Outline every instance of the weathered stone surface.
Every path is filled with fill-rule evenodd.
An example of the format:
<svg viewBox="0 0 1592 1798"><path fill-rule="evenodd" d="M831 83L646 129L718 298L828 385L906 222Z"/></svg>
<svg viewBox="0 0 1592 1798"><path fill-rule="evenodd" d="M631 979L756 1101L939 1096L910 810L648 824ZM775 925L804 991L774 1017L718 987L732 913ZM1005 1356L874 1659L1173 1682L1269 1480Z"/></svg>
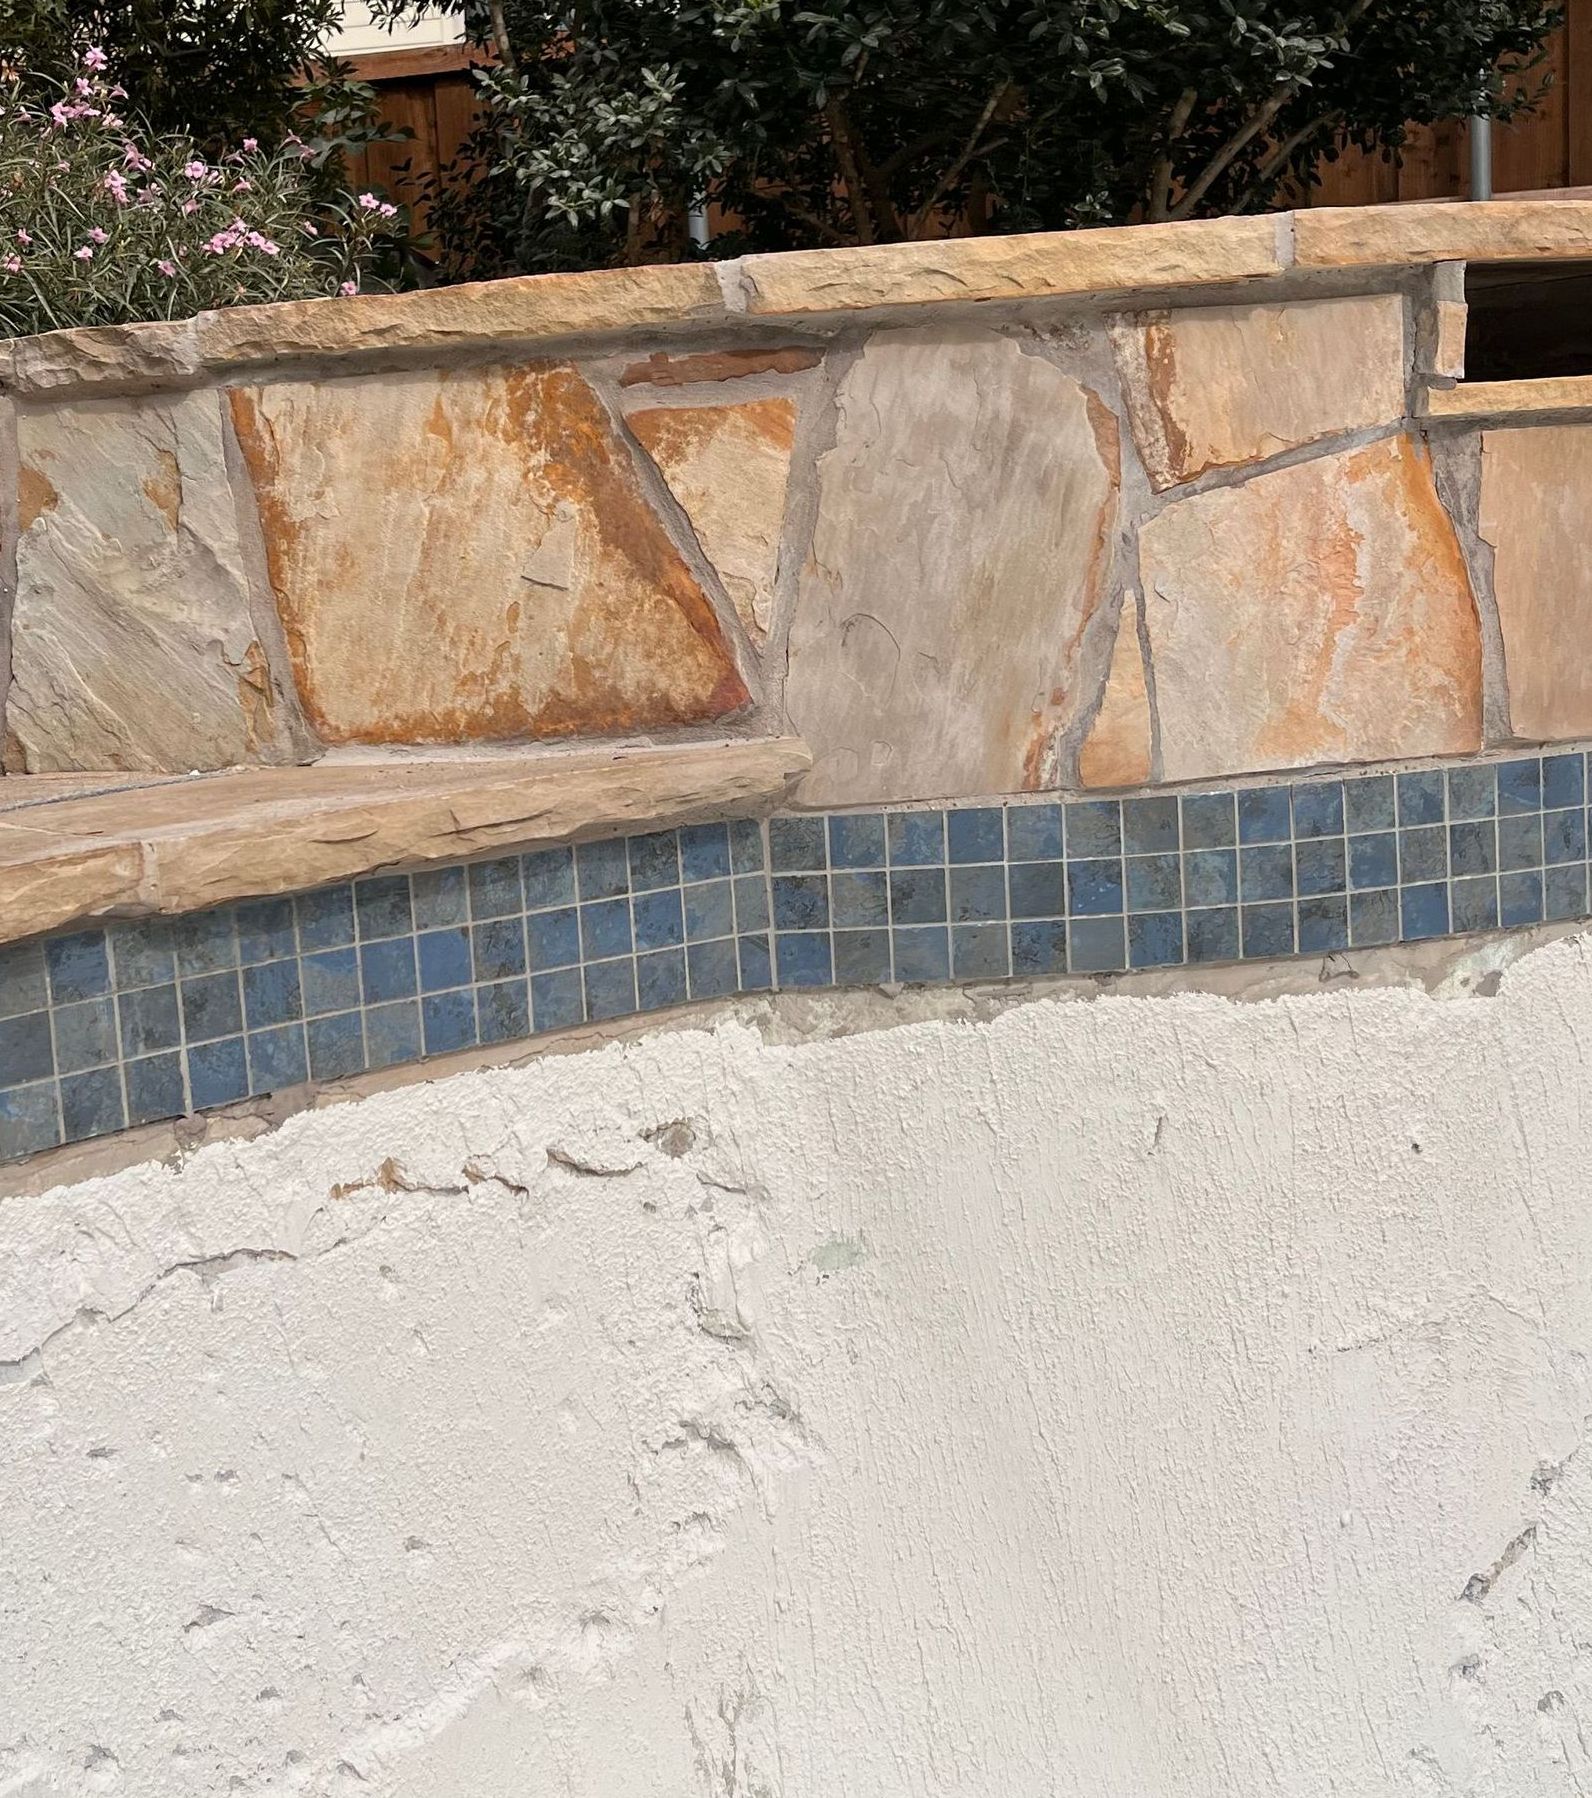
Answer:
<svg viewBox="0 0 1592 1798"><path fill-rule="evenodd" d="M1480 746L1481 654L1475 605L1453 528L1437 499L1427 457L1413 442L1399 437L1256 477L1246 484L1177 501L1144 528L1141 556L1157 697L1164 779L1182 780L1275 768L1466 752Z"/></svg>
<svg viewBox="0 0 1592 1798"><path fill-rule="evenodd" d="M732 599L744 628L760 644L769 630L797 411L792 400L776 397L733 405L705 407L658 407L630 414L627 423L659 468L685 513Z"/></svg>
<svg viewBox="0 0 1592 1798"><path fill-rule="evenodd" d="M1426 394L1425 409L1428 416L1447 418L1504 419L1568 413L1592 413L1592 376L1579 375L1469 383L1454 388L1432 388Z"/></svg>
<svg viewBox="0 0 1592 1798"><path fill-rule="evenodd" d="M15 340L3 385L23 394L39 394L74 388L93 388L105 393L154 386L191 384L202 372L195 320L68 329Z"/></svg>
<svg viewBox="0 0 1592 1798"><path fill-rule="evenodd" d="M1588 528L1592 513L1592 423L1490 431L1483 433L1478 531L1494 550L1493 583L1504 643L1511 726L1516 734L1529 739L1556 740L1592 734L1592 660L1583 651L1592 634L1592 564L1588 558Z"/></svg>
<svg viewBox="0 0 1592 1798"><path fill-rule="evenodd" d="M1085 703L1076 679L1080 638L1102 595L1117 497L1116 419L1096 397L1051 364L990 331L883 332L871 340L840 386L836 445L820 459L818 517L789 640L788 715L813 748L816 765L800 791L806 804L1006 792L1054 784L1058 741Z"/></svg>
<svg viewBox="0 0 1592 1798"><path fill-rule="evenodd" d="M739 268L751 291L747 311L765 316L945 302L1033 298L1146 288L1205 286L1280 273L1278 220L1263 218L1229 218L1181 223L818 250L747 257Z"/></svg>
<svg viewBox="0 0 1592 1798"><path fill-rule="evenodd" d="M1151 717L1142 655L1137 629L1137 606L1133 594L1125 596L1101 704L1080 752L1079 775L1082 784L1090 788L1131 786L1146 782L1151 776Z"/></svg>
<svg viewBox="0 0 1592 1798"><path fill-rule="evenodd" d="M754 815L777 804L811 758L800 740L786 737L641 749L534 752L485 760L419 760L242 771L112 795L65 798L0 817L0 942L19 938L109 911L177 913L236 898L297 890L373 871L721 817Z"/></svg>
<svg viewBox="0 0 1592 1798"><path fill-rule="evenodd" d="M18 589L13 625L13 678L6 715L11 761L25 771L209 769L283 757L293 752L284 710L254 623L234 495L226 473L221 402L215 391L139 401L103 400L20 410Z"/></svg>
<svg viewBox="0 0 1592 1798"><path fill-rule="evenodd" d="M1125 319L1113 332L1136 441L1154 487L1162 490L1214 468L1256 461L1348 430L1394 422L1405 412L1404 300L1396 294L1166 311Z"/></svg>
<svg viewBox="0 0 1592 1798"><path fill-rule="evenodd" d="M1468 308L1463 301L1438 300L1434 305L1430 334L1430 346L1427 371L1437 376L1455 380L1462 379L1464 374Z"/></svg>
<svg viewBox="0 0 1592 1798"><path fill-rule="evenodd" d="M232 390L240 442L258 490L270 570L305 711L330 743L456 743L636 731L723 718L750 697L714 609L645 499L629 453L585 379L566 365L411 372L359 379Z"/></svg>
<svg viewBox="0 0 1592 1798"><path fill-rule="evenodd" d="M727 316L722 291L710 264L683 264L520 277L393 295L371 295L228 309L201 314L197 323L202 354L208 366L229 368L309 355L467 347L597 334Z"/></svg>
<svg viewBox="0 0 1592 1798"><path fill-rule="evenodd" d="M1584 200L1511 201L1506 199L1483 204L1440 202L1305 210L1293 214L1295 258L1299 267L1400 266L1443 261L1495 261L1544 260L1592 257L1592 203Z"/></svg>
<svg viewBox="0 0 1592 1798"><path fill-rule="evenodd" d="M794 346L774 349L727 350L672 357L662 350L626 368L619 377L621 387L642 384L670 387L735 380L763 374L790 374L815 367L821 359L819 350Z"/></svg>

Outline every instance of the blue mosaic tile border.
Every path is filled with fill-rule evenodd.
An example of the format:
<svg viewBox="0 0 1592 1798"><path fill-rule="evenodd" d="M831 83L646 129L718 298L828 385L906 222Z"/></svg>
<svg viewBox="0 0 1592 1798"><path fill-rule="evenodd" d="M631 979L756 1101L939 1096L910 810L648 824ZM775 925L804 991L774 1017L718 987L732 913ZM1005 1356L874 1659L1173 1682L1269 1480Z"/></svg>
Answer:
<svg viewBox="0 0 1592 1798"><path fill-rule="evenodd" d="M288 1088L694 1000L781 989L1003 979L1313 954L1588 916L1588 767L1581 750L1438 770L1129 798L799 815L691 827L350 883L168 919L127 921L0 949L0 1160Z"/></svg>

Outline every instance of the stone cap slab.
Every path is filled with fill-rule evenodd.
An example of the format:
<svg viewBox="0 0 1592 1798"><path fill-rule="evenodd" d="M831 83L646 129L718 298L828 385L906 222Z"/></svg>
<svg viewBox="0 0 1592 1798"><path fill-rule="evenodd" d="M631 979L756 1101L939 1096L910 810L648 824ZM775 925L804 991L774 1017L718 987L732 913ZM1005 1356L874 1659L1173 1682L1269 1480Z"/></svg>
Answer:
<svg viewBox="0 0 1592 1798"><path fill-rule="evenodd" d="M1592 412L1592 376L1561 376L1501 381L1476 382L1449 388L1433 387L1426 392L1424 411L1429 418L1457 420L1535 418L1550 414L1583 413Z"/></svg>
<svg viewBox="0 0 1592 1798"><path fill-rule="evenodd" d="M95 792L45 776L0 779L0 944L93 918L192 911L234 899L295 891L368 873L724 817L755 815L776 805L812 760L800 738L784 737L650 748L373 762L324 762L311 767L254 769L132 786L106 775Z"/></svg>

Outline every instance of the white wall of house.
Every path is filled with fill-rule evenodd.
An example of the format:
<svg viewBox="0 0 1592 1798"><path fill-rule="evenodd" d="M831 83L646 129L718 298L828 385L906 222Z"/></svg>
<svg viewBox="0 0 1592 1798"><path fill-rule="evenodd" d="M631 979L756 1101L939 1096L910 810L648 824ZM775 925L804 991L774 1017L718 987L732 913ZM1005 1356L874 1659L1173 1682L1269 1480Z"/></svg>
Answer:
<svg viewBox="0 0 1592 1798"><path fill-rule="evenodd" d="M391 50L429 48L462 42L463 33L458 17L434 13L419 21L391 30L372 22L370 8L361 0L347 0L341 29L328 42L328 52L341 57L358 56Z"/></svg>

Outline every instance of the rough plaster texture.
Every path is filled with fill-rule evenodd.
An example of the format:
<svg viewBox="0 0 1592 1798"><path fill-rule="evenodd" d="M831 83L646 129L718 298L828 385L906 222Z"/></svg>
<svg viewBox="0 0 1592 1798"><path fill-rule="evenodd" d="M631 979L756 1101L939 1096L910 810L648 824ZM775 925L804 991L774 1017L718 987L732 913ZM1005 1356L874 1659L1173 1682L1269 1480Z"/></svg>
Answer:
<svg viewBox="0 0 1592 1798"><path fill-rule="evenodd" d="M1568 1798L1591 1782L1592 1457L1586 1456L1592 1221L1586 1202L1592 943L1574 936L1540 949L1466 997L1336 988L1245 1005L1209 994L1020 1004L979 1022L929 1021L832 1040L770 1043L739 1023L427 1084L293 1119L272 1135L0 1205L0 1790L10 1798L299 1793L426 1798L701 1794L705 1797L1328 1798L1328 1794Z"/></svg>

